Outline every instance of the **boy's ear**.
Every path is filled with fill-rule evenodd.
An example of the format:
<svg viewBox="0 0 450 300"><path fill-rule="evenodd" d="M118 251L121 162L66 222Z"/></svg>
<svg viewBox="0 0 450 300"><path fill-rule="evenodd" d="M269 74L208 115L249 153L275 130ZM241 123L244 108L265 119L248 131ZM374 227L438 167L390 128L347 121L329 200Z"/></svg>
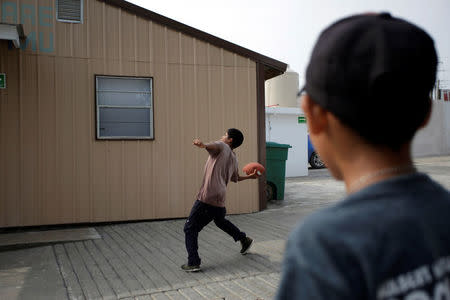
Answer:
<svg viewBox="0 0 450 300"><path fill-rule="evenodd" d="M432 101L430 98L429 102L430 104L429 110L423 122L419 128L420 129L421 129L427 126L431 118L432 110Z"/></svg>
<svg viewBox="0 0 450 300"><path fill-rule="evenodd" d="M318 134L322 132L327 127L328 123L327 114L329 112L314 102L308 94L303 94L301 102L301 107L305 114L309 131L313 134Z"/></svg>

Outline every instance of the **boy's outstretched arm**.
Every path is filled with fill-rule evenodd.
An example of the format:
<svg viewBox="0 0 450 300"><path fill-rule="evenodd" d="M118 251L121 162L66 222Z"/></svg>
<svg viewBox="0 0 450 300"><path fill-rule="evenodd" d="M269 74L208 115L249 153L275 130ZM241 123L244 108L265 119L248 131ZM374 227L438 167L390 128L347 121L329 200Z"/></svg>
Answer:
<svg viewBox="0 0 450 300"><path fill-rule="evenodd" d="M193 145L194 145L200 148L204 148L208 150L209 151L215 152L220 150L220 148L217 144L213 143L205 144L199 139L197 138L193 140Z"/></svg>
<svg viewBox="0 0 450 300"><path fill-rule="evenodd" d="M205 144L199 139L198 138L193 140L193 145L194 145L200 148L206 148Z"/></svg>

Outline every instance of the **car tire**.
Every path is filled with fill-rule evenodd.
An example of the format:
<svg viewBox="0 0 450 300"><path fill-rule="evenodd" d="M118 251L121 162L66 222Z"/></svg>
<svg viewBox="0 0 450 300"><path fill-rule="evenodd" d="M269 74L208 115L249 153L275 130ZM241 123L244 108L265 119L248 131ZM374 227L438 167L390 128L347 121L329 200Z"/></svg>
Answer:
<svg viewBox="0 0 450 300"><path fill-rule="evenodd" d="M317 169L324 168L325 166L325 165L317 153L318 152L313 152L310 157L309 162L312 168Z"/></svg>
<svg viewBox="0 0 450 300"><path fill-rule="evenodd" d="M267 182L265 186L265 192L267 201L275 200L276 198L276 189L274 185L270 182Z"/></svg>

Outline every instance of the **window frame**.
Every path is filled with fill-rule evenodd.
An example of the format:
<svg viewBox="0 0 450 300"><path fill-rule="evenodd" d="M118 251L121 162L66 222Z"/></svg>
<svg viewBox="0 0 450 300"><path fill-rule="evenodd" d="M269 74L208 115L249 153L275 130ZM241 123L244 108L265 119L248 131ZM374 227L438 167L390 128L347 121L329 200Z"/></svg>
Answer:
<svg viewBox="0 0 450 300"><path fill-rule="evenodd" d="M56 19L58 22L71 23L79 24L83 24L84 14L84 2L83 0L79 0L80 2L80 20L78 21L73 20L61 19L59 16L58 10L59 6L59 0L56 0L55 2L56 8L55 6L56 15Z"/></svg>
<svg viewBox="0 0 450 300"><path fill-rule="evenodd" d="M95 105L95 111L96 133L95 135L97 140L155 140L154 121L154 77L134 76L110 75L105 75L95 74L94 79ZM98 78L105 78L128 79L144 79L150 81L150 106L124 106L102 105L99 106L98 101ZM123 108L148 108L150 121L150 136L100 136L100 107Z"/></svg>

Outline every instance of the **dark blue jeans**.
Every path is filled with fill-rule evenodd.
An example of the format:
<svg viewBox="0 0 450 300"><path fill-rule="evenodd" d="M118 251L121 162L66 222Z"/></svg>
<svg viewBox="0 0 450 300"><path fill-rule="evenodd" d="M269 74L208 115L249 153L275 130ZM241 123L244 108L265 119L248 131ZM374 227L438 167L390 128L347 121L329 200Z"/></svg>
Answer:
<svg viewBox="0 0 450 300"><path fill-rule="evenodd" d="M225 219L226 210L225 207L218 207L207 204L200 201L196 200L184 227L186 248L188 253L188 265L201 265L201 260L198 254L198 234L205 226L213 220L216 226L231 236L236 242L247 236L244 232L242 232L233 224L229 220Z"/></svg>

